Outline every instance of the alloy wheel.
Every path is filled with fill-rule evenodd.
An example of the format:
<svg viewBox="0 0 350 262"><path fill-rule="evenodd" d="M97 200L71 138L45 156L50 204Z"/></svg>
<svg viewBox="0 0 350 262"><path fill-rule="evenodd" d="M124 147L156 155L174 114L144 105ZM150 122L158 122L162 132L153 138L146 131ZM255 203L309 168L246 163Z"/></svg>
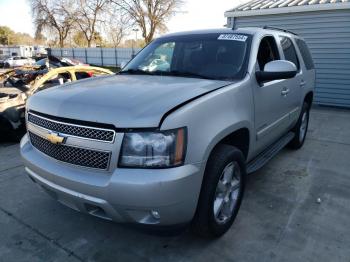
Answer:
<svg viewBox="0 0 350 262"><path fill-rule="evenodd" d="M300 131L299 140L301 143L304 139L306 135L308 122L308 111L305 111L302 116L302 118L299 133Z"/></svg>
<svg viewBox="0 0 350 262"><path fill-rule="evenodd" d="M239 194L241 187L241 174L240 168L237 162L231 162L225 166L222 173L217 185L214 201L213 210L215 219L217 223L222 224L226 223L232 216L236 206Z"/></svg>

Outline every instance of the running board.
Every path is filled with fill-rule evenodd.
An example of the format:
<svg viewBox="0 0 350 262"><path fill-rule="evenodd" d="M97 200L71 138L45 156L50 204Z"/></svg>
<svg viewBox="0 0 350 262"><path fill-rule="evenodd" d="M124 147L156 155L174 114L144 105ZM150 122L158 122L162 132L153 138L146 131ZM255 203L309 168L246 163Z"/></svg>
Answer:
<svg viewBox="0 0 350 262"><path fill-rule="evenodd" d="M262 152L256 157L251 161L248 163L247 168L247 174L253 173L262 167L270 160L280 151L293 139L295 135L293 132L289 132L277 141Z"/></svg>

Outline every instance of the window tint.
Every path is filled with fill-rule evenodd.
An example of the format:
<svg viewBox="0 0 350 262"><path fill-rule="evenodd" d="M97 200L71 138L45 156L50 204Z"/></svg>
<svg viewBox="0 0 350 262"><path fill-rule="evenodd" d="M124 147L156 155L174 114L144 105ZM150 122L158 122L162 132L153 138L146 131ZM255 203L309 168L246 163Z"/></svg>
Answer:
<svg viewBox="0 0 350 262"><path fill-rule="evenodd" d="M280 37L281 44L285 57L286 60L294 63L299 71L300 67L300 66L298 58L296 52L295 48L292 42L289 38L285 37Z"/></svg>
<svg viewBox="0 0 350 262"><path fill-rule="evenodd" d="M297 39L296 42L297 44L303 59L307 70L314 69L314 65L311 54L309 50L309 49L304 41L300 39Z"/></svg>
<svg viewBox="0 0 350 262"><path fill-rule="evenodd" d="M257 59L260 70L263 70L265 65L269 62L271 61L280 59L276 43L274 37L270 36L267 36L262 39L259 47Z"/></svg>

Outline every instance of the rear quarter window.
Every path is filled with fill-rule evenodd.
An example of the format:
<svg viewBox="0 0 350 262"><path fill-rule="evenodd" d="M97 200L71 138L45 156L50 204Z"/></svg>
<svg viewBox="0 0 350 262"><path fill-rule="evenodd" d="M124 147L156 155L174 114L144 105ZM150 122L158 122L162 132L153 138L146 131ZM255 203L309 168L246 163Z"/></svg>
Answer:
<svg viewBox="0 0 350 262"><path fill-rule="evenodd" d="M304 41L300 39L296 39L296 42L301 54L305 64L306 69L309 70L314 69L314 65L311 54L309 50L309 49Z"/></svg>
<svg viewBox="0 0 350 262"><path fill-rule="evenodd" d="M294 63L298 70L300 69L299 59L298 58L293 42L287 37L281 36L280 39L281 44L285 58L286 60Z"/></svg>

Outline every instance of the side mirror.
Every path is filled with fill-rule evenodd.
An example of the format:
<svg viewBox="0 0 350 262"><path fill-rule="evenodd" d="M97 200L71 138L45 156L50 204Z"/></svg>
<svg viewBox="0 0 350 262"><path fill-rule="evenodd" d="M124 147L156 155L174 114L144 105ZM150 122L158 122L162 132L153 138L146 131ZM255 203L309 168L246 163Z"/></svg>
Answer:
<svg viewBox="0 0 350 262"><path fill-rule="evenodd" d="M257 71L256 74L257 81L260 83L265 81L269 81L281 79L286 79L293 78L297 73L297 69L294 63L284 60L276 60L269 62L264 66L264 70L262 71Z"/></svg>

